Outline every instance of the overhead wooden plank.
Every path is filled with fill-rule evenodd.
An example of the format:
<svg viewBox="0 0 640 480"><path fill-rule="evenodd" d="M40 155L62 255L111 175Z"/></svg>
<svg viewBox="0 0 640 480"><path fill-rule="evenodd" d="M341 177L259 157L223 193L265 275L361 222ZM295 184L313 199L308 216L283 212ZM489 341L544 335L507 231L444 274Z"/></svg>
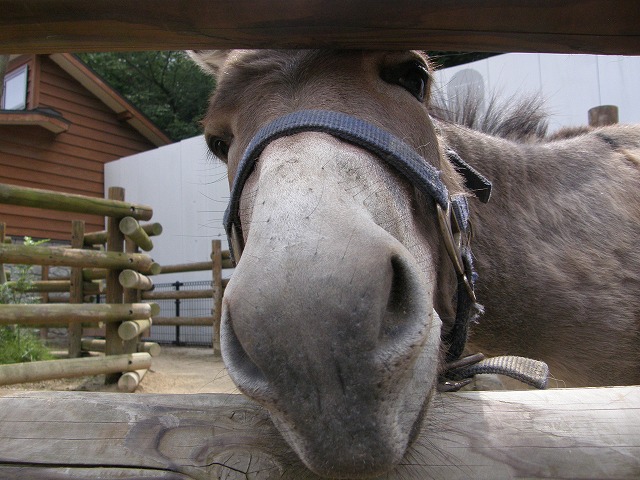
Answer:
<svg viewBox="0 0 640 480"><path fill-rule="evenodd" d="M88 2L84 0L1 0L0 53L25 53L206 48L293 48L316 47L377 48L418 48L431 50L553 52L640 54L640 10L636 0L517 0L349 0L302 0L294 2L287 0L133 0L126 1L98 0Z"/></svg>
<svg viewBox="0 0 640 480"><path fill-rule="evenodd" d="M0 479L99 478L186 478L197 479L270 478L287 479L316 478L303 467L275 430L264 410L241 395L138 395L71 392L0 392ZM512 392L476 392L438 395L434 399L416 444L403 463L387 478L640 478L640 387L614 387L610 388Z"/></svg>

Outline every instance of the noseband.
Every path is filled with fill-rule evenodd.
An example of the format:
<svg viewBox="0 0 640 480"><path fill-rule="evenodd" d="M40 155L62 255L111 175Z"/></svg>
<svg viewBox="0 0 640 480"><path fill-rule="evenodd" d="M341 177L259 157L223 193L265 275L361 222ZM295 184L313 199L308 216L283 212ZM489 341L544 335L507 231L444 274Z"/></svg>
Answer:
<svg viewBox="0 0 640 480"><path fill-rule="evenodd" d="M468 325L479 313L474 292L474 285L477 275L473 264L470 243L469 205L464 195L450 195L447 188L440 178L440 172L402 140L388 132L360 119L339 112L316 110L304 110L280 117L258 131L249 144L239 165L231 190L230 201L224 216L224 224L228 237L232 258L239 261L243 247L243 237L239 214L239 206L243 188L261 154L269 143L279 138L309 131L325 133L369 151L390 165L426 197L432 198L436 206L439 227L449 256L455 269L458 281L456 319L453 328L442 340L448 347L446 360L450 362L459 358L466 344ZM445 154L464 178L467 185L483 201L489 201L491 183L461 159L454 151L448 150Z"/></svg>

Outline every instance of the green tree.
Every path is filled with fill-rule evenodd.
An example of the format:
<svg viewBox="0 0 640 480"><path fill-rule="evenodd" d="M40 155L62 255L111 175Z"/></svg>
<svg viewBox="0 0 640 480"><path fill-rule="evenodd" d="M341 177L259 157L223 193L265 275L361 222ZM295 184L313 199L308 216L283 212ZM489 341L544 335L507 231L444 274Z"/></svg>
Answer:
<svg viewBox="0 0 640 480"><path fill-rule="evenodd" d="M78 56L110 85L144 113L173 140L188 138L202 133L200 122L206 110L208 98L214 87L214 80L202 72L183 52L177 51L113 53L95 53L79 54Z"/></svg>
<svg viewBox="0 0 640 480"><path fill-rule="evenodd" d="M112 53L86 53L77 55L110 85L144 113L173 140L179 140L201 134L200 121L204 115L209 97L215 86L214 80L202 72L182 51L150 51L146 52ZM442 68L466 63L496 55L491 53L477 53L430 51L429 54L436 65Z"/></svg>

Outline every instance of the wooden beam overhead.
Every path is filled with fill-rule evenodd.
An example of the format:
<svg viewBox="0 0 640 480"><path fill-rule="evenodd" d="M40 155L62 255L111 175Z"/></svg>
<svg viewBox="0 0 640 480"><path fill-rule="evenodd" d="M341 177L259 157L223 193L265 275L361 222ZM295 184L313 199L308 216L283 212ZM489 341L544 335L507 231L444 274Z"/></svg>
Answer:
<svg viewBox="0 0 640 480"><path fill-rule="evenodd" d="M34 53L229 48L381 48L401 49L412 48L452 51L535 52L624 54L640 54L640 9L636 0L352 0L301 0L294 2L287 0L172 0L0 0L0 53Z"/></svg>

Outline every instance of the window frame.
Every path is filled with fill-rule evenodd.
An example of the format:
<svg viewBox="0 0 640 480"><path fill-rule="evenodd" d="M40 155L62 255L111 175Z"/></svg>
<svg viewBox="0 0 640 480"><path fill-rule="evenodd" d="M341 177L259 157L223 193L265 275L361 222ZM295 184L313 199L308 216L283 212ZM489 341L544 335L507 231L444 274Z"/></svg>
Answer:
<svg viewBox="0 0 640 480"><path fill-rule="evenodd" d="M3 87L2 98L0 102L0 109L5 110L16 110L18 111L27 109L28 101L28 96L29 68L28 64L25 64L5 74L3 81ZM23 76L24 78L24 84L20 83L18 84L20 88L24 88L24 95L20 103L15 103L10 108L6 108L7 94L9 90L8 86L12 80L18 79Z"/></svg>

